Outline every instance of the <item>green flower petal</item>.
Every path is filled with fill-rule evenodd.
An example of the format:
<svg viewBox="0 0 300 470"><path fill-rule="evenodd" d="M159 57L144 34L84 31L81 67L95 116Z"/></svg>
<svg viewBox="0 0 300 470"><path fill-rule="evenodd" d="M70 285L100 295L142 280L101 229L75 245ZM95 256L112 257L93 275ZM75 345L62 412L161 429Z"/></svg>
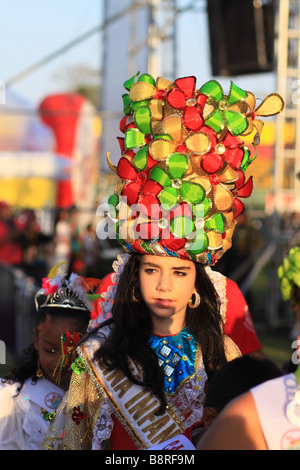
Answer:
<svg viewBox="0 0 300 470"><path fill-rule="evenodd" d="M228 130L230 131L232 135L236 136L241 134L247 130L248 126L248 121L245 116L240 113L234 111L226 110L225 112L224 110L225 119Z"/></svg>
<svg viewBox="0 0 300 470"><path fill-rule="evenodd" d="M171 187L166 187L168 188L164 188L159 194L158 197L160 201L162 208L162 209L167 210L167 211L172 209L177 203L178 199L178 191L175 189Z"/></svg>
<svg viewBox="0 0 300 470"><path fill-rule="evenodd" d="M128 149L133 149L138 148L144 145L145 145L145 138L144 134L137 129L135 128L131 128L127 130L125 134L125 147Z"/></svg>
<svg viewBox="0 0 300 470"><path fill-rule="evenodd" d="M130 91L131 88L135 81L135 79L139 74L139 72L137 73L133 76L127 80L123 83L123 87L127 90Z"/></svg>
<svg viewBox="0 0 300 470"><path fill-rule="evenodd" d="M147 106L147 105L149 102L149 100L145 100L141 101L131 101L130 106L131 104L131 109L134 111L138 109L138 108L143 106L143 107Z"/></svg>
<svg viewBox="0 0 300 470"><path fill-rule="evenodd" d="M203 187L199 184L194 183L186 181L183 181L180 190L179 189L182 199L185 201L192 204L197 204L202 202L204 198L206 193Z"/></svg>
<svg viewBox="0 0 300 470"><path fill-rule="evenodd" d="M134 165L138 170L142 171L147 167L148 159L148 145L144 145L136 154L133 161Z"/></svg>
<svg viewBox="0 0 300 470"><path fill-rule="evenodd" d="M116 207L118 205L119 199L117 195L115 194L111 194L108 199L109 209L110 216L113 218L116 218L118 213L118 211Z"/></svg>
<svg viewBox="0 0 300 470"><path fill-rule="evenodd" d="M209 118L205 119L205 124L212 128L216 133L218 133L222 131L224 127L224 119L222 114L219 109L215 109L208 117Z"/></svg>
<svg viewBox="0 0 300 470"><path fill-rule="evenodd" d="M208 245L208 238L204 231L197 231L196 236L193 241L187 243L185 247L186 251L190 254L192 255L196 255L203 252L207 249Z"/></svg>
<svg viewBox="0 0 300 470"><path fill-rule="evenodd" d="M156 181L161 185L164 187L172 185L171 184L171 180L165 170L159 166L154 166L149 175L149 179L150 178Z"/></svg>
<svg viewBox="0 0 300 470"><path fill-rule="evenodd" d="M209 198L205 197L203 201L200 203L193 204L192 207L193 221L194 219L196 229L203 230L204 226L204 220L209 214L212 207L212 202Z"/></svg>
<svg viewBox="0 0 300 470"><path fill-rule="evenodd" d="M185 154L175 153L170 155L166 161L166 163L169 173L173 179L177 178L180 179L183 177L187 170L188 166L188 158Z"/></svg>
<svg viewBox="0 0 300 470"><path fill-rule="evenodd" d="M155 80L150 74L146 73L145 73L141 75L140 76L137 81L139 82L142 81L149 83L154 86L155 86Z"/></svg>
<svg viewBox="0 0 300 470"><path fill-rule="evenodd" d="M190 217L182 216L176 216L171 219L170 224L171 231L173 235L179 238L185 238L193 232L194 226L192 219Z"/></svg>
<svg viewBox="0 0 300 470"><path fill-rule="evenodd" d="M131 114L132 110L131 109L131 102L129 94L124 94L122 95L123 105L123 111L125 115L127 115Z"/></svg>
<svg viewBox="0 0 300 470"><path fill-rule="evenodd" d="M254 143L253 142L253 146L255 147L255 152L253 156L251 158L251 153L249 149L246 147L242 148L244 149L244 154L241 166L241 169L244 173L252 162L253 162L257 155L256 147Z"/></svg>
<svg viewBox="0 0 300 470"><path fill-rule="evenodd" d="M152 133L151 124L151 112L148 106L143 106L136 109L136 110L134 114L134 120L139 130L144 134L150 134Z"/></svg>
<svg viewBox="0 0 300 470"><path fill-rule="evenodd" d="M207 82L200 88L200 92L205 95L209 97L211 97L219 101L223 98L223 90L221 86L217 81L213 80Z"/></svg>
<svg viewBox="0 0 300 470"><path fill-rule="evenodd" d="M229 106L230 105L238 102L242 100L243 99L247 98L248 94L242 89L237 86L232 82L231 81L231 85L229 94L227 98L227 102Z"/></svg>
<svg viewBox="0 0 300 470"><path fill-rule="evenodd" d="M223 233L224 231L224 223L223 219L222 214L218 213L219 214L215 214L209 218L205 221L205 229L217 232L218 233Z"/></svg>

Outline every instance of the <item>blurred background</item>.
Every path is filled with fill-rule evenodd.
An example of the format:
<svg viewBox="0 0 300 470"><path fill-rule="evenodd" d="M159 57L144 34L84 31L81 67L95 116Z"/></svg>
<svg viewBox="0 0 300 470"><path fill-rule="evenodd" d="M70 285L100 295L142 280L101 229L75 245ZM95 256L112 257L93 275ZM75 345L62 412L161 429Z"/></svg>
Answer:
<svg viewBox="0 0 300 470"><path fill-rule="evenodd" d="M294 316L288 303L281 300L277 278L277 269L289 248L300 244L300 111L299 102L300 66L300 0L39 0L1 0L0 28L0 338L6 345L6 364L0 364L0 374L18 358L31 339L35 312L34 295L52 264L66 260L70 270L89 277L103 277L112 270L111 265L120 250L114 239L97 237L96 228L106 224L105 213L107 198L114 191L115 179L106 162L106 152L110 152L111 162L116 163L119 157L118 133L122 107L123 82L139 71L172 79L188 75L196 75L198 87L212 78L217 79L228 94L231 80L240 87L253 92L258 101L273 91L280 93L286 104L284 112L265 123L258 155L250 169L254 177L254 190L234 233L233 247L215 267L238 283L247 300L259 337L267 353L280 365L290 358Z"/></svg>

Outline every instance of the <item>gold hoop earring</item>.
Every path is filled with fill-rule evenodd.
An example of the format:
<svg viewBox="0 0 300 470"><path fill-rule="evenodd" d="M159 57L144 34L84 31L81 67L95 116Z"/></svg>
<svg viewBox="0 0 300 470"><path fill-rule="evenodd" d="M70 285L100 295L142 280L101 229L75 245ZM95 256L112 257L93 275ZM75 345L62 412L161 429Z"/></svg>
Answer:
<svg viewBox="0 0 300 470"><path fill-rule="evenodd" d="M133 302L137 303L138 302L140 301L136 298L135 294L135 290L133 287L132 294L132 298Z"/></svg>
<svg viewBox="0 0 300 470"><path fill-rule="evenodd" d="M38 378L42 378L43 376L43 371L40 364L40 360L38 358L38 365L36 373L36 375Z"/></svg>
<svg viewBox="0 0 300 470"><path fill-rule="evenodd" d="M188 305L191 308L196 308L200 305L201 299L199 294L197 291L193 293L192 296L193 296L194 294L195 298L193 303L193 297L189 300Z"/></svg>

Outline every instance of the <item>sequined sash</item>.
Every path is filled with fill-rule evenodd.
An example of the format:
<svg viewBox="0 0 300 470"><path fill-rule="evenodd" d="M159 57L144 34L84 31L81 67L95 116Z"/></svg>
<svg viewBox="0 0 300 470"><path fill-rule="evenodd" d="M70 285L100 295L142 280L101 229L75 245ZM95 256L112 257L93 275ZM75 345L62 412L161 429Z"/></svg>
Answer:
<svg viewBox="0 0 300 470"><path fill-rule="evenodd" d="M116 415L134 441L138 448L145 449L152 447L171 438L180 434L184 431L184 427L180 419L169 404L164 414L156 416L155 413L159 406L159 400L151 392L140 386L132 383L120 370L108 371L99 366L96 362L91 359L95 351L99 346L99 338L91 338L88 343L81 346L78 351L80 355L85 361L100 392L104 394L112 406ZM134 373L137 371L133 369Z"/></svg>

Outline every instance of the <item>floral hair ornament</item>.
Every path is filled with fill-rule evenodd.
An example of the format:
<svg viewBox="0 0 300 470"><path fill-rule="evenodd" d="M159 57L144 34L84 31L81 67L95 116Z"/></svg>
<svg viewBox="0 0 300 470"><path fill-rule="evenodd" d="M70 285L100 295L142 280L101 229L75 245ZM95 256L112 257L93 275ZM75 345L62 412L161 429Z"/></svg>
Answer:
<svg viewBox="0 0 300 470"><path fill-rule="evenodd" d="M109 166L119 177L114 193L109 199L111 215L115 222L116 235L125 252L173 256L213 266L230 247L237 216L245 209L242 199L250 196L253 189L252 176L246 178L245 173L256 157L256 147L263 124L257 117L275 115L283 109L283 99L277 94L268 95L257 108L254 95L242 89L232 82L227 96L218 81L212 80L197 89L195 76L178 78L174 82L160 77L155 79L149 74L138 73L124 83L123 106L124 115L119 124L124 137L118 137L121 153L121 157L116 167L107 156ZM256 131L251 150L243 141L243 137Z"/></svg>
<svg viewBox="0 0 300 470"><path fill-rule="evenodd" d="M42 289L40 289L36 296L36 306L37 310L42 308L49 307L53 308L56 307L68 308L90 312L93 307L93 302L102 297L94 292L100 284L100 280L92 278L85 278L74 273L70 274L69 279L67 276L66 267L64 263L59 263L52 268L49 273L48 276L42 279Z"/></svg>
<svg viewBox="0 0 300 470"><path fill-rule="evenodd" d="M61 355L58 361L53 373L53 377L56 377L56 383L59 387L61 380L61 376L64 369L68 368L70 369L74 360L76 356L76 349L82 334L75 332L71 334L69 330L67 329L66 333L61 336Z"/></svg>
<svg viewBox="0 0 300 470"><path fill-rule="evenodd" d="M284 300L290 300L294 304L296 303L296 299L294 298L295 290L297 287L300 291L300 247L294 247L290 249L287 255L283 260L283 264L279 266L278 271L278 276L280 283L280 289Z"/></svg>

